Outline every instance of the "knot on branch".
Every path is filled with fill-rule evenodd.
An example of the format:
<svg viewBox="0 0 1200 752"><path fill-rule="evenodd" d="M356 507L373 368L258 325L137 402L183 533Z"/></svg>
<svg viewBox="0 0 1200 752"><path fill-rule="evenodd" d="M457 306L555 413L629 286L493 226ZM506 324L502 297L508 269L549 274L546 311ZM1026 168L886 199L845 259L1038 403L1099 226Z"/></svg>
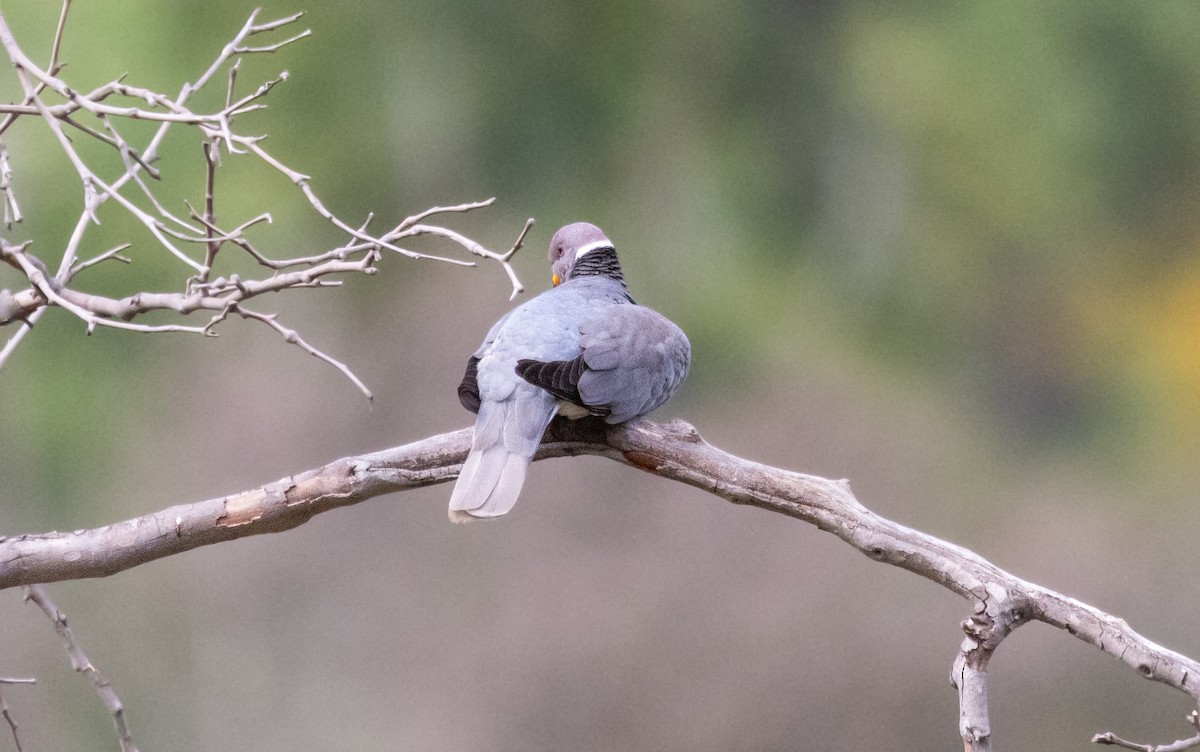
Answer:
<svg viewBox="0 0 1200 752"><path fill-rule="evenodd" d="M993 649L1012 631L1023 624L1038 617L1038 605L1028 594L1004 587L998 583L990 583L981 592L977 590L973 614L963 621L962 628L968 636Z"/></svg>
<svg viewBox="0 0 1200 752"><path fill-rule="evenodd" d="M978 612L968 617L961 622L961 628L966 635L980 645L991 642L995 631L995 620L985 612Z"/></svg>
<svg viewBox="0 0 1200 752"><path fill-rule="evenodd" d="M664 436L683 441L696 444L700 444L705 443L697 429L691 424L681 419L673 419L660 426Z"/></svg>
<svg viewBox="0 0 1200 752"><path fill-rule="evenodd" d="M675 441L680 441L693 444L701 444L705 443L695 426L681 419L673 419L665 423L652 423L648 421L638 421L627 425L652 432L655 437L666 440Z"/></svg>
<svg viewBox="0 0 1200 752"><path fill-rule="evenodd" d="M16 296L9 289L0 289L0 326L22 320L29 314L18 301Z"/></svg>

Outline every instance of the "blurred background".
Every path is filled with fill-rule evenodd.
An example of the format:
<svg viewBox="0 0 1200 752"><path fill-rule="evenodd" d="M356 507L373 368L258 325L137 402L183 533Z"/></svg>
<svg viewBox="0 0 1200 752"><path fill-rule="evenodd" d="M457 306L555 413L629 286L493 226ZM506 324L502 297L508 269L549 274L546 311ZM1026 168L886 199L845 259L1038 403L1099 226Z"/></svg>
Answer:
<svg viewBox="0 0 1200 752"><path fill-rule="evenodd" d="M1199 657L1200 325L1200 6L1193 3L683 2L406 1L296 5L270 0L264 20L306 9L312 38L242 65L243 92L286 68L292 75L241 128L270 134L267 145L350 222L376 211L380 228L429 206L498 196L495 207L444 221L495 249L507 249L527 216L539 222L516 265L531 295L549 285L543 251L554 228L576 219L599 223L617 243L633 295L679 322L693 341L694 367L684 390L658 416L689 419L713 445L769 464L851 481L861 501L879 513L970 548L1017 574L1121 616L1152 640ZM873 562L818 530L594 458L537 463L514 513L495 523L452 528L444 518L449 486L387 497L320 517L294 531L197 550L108 578L49 587L91 658L117 687L142 750L757 750L958 749L956 696L946 680L970 605L931 583ZM0 373L0 534L91 527L256 486L342 456L383 448L470 424L454 393L468 355L508 304L509 283L495 264L467 269L388 256L376 278L349 279L341 290L294 292L259 302L361 376L377 395L371 407L345 378L253 322L225 322L220 338L95 332L60 310L48 313ZM1032 624L1007 639L991 664L993 734L1003 749L1085 749L1096 731L1159 744L1187 735L1185 698L1061 633ZM252 9L232 0L75 4L63 47L67 81L84 90L129 72L129 83L173 93L204 70ZM67 660L45 617L13 590L0 594L0 675L38 677L37 686L3 688L28 750L116 749L109 716ZM54 264L81 208L80 186L64 155L32 121L5 135L26 222L7 234ZM218 173L218 215L228 226L269 210L276 220L252 237L277 256L313 253L343 241L279 174L233 156ZM109 263L83 274L79 287L112 296L183 287L184 269L110 204L82 255L132 240L132 266ZM203 199L200 144L181 130L163 147L161 198L178 211ZM59 7L46 2L4 4L19 44L45 63ZM224 101L223 76L195 105ZM5 102L21 96L10 71L0 86ZM0 287L22 286L6 267ZM420 250L459 253L433 241Z"/></svg>

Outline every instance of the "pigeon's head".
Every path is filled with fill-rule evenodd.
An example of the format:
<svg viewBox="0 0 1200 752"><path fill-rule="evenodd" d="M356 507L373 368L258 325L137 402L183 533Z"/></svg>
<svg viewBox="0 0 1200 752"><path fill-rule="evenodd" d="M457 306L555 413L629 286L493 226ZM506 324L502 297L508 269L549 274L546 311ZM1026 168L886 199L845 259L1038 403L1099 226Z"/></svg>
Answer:
<svg viewBox="0 0 1200 752"><path fill-rule="evenodd" d="M556 232L551 240L548 253L552 272L552 282L556 286L571 278L571 274L577 263L587 254L603 249L615 253L615 247L601 229L589 223L579 222L564 226Z"/></svg>

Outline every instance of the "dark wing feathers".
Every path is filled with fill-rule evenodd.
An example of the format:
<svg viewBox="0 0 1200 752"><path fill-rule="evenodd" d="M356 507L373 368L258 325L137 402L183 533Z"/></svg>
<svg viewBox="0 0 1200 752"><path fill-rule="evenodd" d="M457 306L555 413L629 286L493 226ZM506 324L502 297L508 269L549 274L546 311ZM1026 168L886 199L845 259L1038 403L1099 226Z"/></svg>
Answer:
<svg viewBox="0 0 1200 752"><path fill-rule="evenodd" d="M582 354L571 360L553 361L542 361L531 359L522 359L517 362L516 373L528 382L543 389L558 398L584 407L578 388L579 381L586 367Z"/></svg>
<svg viewBox="0 0 1200 752"><path fill-rule="evenodd" d="M461 404L472 413L478 413L481 403L477 378L477 368L480 358L472 356L468 361L464 377L457 390Z"/></svg>

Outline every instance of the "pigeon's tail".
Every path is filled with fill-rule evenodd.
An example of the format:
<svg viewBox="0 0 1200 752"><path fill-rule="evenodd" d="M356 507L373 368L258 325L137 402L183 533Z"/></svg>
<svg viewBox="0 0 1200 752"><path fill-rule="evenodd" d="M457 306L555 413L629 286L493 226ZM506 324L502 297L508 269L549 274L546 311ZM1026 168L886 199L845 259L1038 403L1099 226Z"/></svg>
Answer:
<svg viewBox="0 0 1200 752"><path fill-rule="evenodd" d="M450 520L454 522L467 522L477 518L489 518L501 516L509 511L515 503L522 487L530 457L509 453L501 444L479 452L474 451L469 455L451 496L449 511Z"/></svg>
<svg viewBox="0 0 1200 752"><path fill-rule="evenodd" d="M527 388L501 402L482 402L477 417L471 449L452 492L449 507L449 517L452 522L466 522L478 518L491 518L503 515L513 507L523 485L527 468L556 409L554 397L539 389Z"/></svg>

